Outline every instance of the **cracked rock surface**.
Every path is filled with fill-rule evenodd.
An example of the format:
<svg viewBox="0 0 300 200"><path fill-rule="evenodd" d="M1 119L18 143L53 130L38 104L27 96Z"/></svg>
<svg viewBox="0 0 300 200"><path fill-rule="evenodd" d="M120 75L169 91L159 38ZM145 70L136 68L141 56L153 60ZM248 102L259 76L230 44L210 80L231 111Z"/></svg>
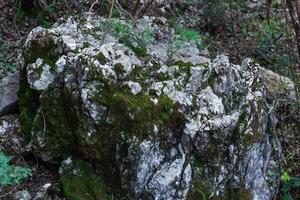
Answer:
<svg viewBox="0 0 300 200"><path fill-rule="evenodd" d="M21 82L19 106L21 127L39 156L49 162L62 162L60 169L61 182L65 196L70 198L103 199L110 199L112 195L117 199L181 200L188 199L225 199L229 197L236 199L268 200L274 198L277 188L279 167L276 162L280 159L280 146L275 136L274 123L271 106L267 102L267 93L262 81L258 65L247 59L240 65L233 65L225 55L220 55L213 59L206 58L192 41L171 55L168 51L169 47L164 34L157 34L155 41L143 48L132 40L129 44L116 35L105 32L108 21L96 16L80 16L62 19L50 29L36 28L29 35L23 51L23 67L21 71ZM154 33L172 32L170 27L160 25L165 20L147 17L139 21L132 34L139 34L145 25Z"/></svg>

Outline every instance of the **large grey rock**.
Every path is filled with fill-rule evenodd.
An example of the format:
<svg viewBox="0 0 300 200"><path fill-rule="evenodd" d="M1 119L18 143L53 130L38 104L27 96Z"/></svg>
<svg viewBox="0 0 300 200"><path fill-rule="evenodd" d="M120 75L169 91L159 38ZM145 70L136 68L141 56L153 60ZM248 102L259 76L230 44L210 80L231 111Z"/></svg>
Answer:
<svg viewBox="0 0 300 200"><path fill-rule="evenodd" d="M16 112L17 108L17 104L18 98L17 93L19 89L19 81L20 77L19 72L16 72L4 78L0 81L0 117L4 115Z"/></svg>
<svg viewBox="0 0 300 200"><path fill-rule="evenodd" d="M241 65L233 65L225 55L219 55L213 60L202 57L194 41L184 41L182 46L172 53L168 52L174 43L169 41L174 33L171 27L165 26L161 27L161 21L154 18L144 18L126 36L125 45L119 41L120 33L116 34L111 29L111 35L106 32L107 20L99 17L85 16L61 20L50 29L37 28L30 33L24 48L24 65L22 70L26 76L22 77L20 96L21 122L24 133L32 139L31 144L45 161L55 161L65 159L60 169L61 180L66 197L73 198L108 199L112 197L119 199L181 199L221 198L270 200L275 196L279 175L280 146L275 136L274 121L271 108L267 101L267 91L262 82L259 66L248 59ZM144 33L143 26L149 33L162 33L153 42L134 40ZM123 21L117 21L118 25L126 23Z"/></svg>
<svg viewBox="0 0 300 200"><path fill-rule="evenodd" d="M295 86L293 82L287 77L282 76L273 72L273 71L262 68L259 68L260 77L261 77L263 83L266 87L268 93L268 97L275 99L276 98L281 95L291 100L296 100Z"/></svg>

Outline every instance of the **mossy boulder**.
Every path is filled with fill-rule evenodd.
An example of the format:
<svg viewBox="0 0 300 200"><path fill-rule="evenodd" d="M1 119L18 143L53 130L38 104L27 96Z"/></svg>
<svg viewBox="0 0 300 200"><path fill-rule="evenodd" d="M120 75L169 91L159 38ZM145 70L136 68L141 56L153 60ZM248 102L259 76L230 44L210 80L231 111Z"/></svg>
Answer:
<svg viewBox="0 0 300 200"><path fill-rule="evenodd" d="M112 198L108 193L109 189L106 186L103 180L98 176L96 174L94 170L91 165L87 163L80 160L73 159L69 157L69 158L65 160L62 164L60 168L61 178L60 176L60 181L63 187L63 192L66 198L70 199L79 200L87 200L100 199L107 200Z"/></svg>
<svg viewBox="0 0 300 200"><path fill-rule="evenodd" d="M61 182L66 197L72 199L206 199L210 198L233 199L270 199L276 190L278 175L277 157L280 148L274 135L273 117L267 102L267 93L261 82L258 65L248 61L241 66L231 64L226 56L221 55L212 60L200 56L200 51L195 43L186 41L183 49L178 49L170 58L166 58L169 48L165 37L159 37L151 44L143 40L132 40L138 36L146 22L146 34L165 31L174 32L170 26L162 27L155 18L145 18L137 22L137 27L132 27L131 31L123 34L106 34L105 29L111 26L111 21L95 16L87 15L62 19L50 29L37 28L29 35L23 52L24 62L21 75L21 87L19 92L22 130L36 154L49 163L55 163L63 161L62 166L67 170L61 170ZM269 170L275 172L273 178L267 175ZM74 162L69 162L69 157L74 158Z"/></svg>

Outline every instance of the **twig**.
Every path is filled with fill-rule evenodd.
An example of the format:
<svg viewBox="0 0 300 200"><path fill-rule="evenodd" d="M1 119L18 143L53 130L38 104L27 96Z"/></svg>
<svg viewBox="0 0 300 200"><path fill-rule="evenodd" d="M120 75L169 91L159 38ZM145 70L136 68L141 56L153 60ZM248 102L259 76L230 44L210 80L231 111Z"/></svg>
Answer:
<svg viewBox="0 0 300 200"><path fill-rule="evenodd" d="M110 30L110 26L108 23L108 27L104 32L101 43L100 44L101 47L103 45L108 34ZM107 21L110 22L110 20L112 16L114 6L115 2L115 0L113 0L110 10L109 16Z"/></svg>
<svg viewBox="0 0 300 200"><path fill-rule="evenodd" d="M94 6L99 3L99 0L96 0L91 6L89 10L89 13L91 13Z"/></svg>
<svg viewBox="0 0 300 200"><path fill-rule="evenodd" d="M115 0L112 0L112 3L109 14L109 20L112 16L113 10L114 8Z"/></svg>
<svg viewBox="0 0 300 200"><path fill-rule="evenodd" d="M122 7L118 1L119 0L115 0L116 3L118 7L130 17L134 24L135 24L135 20L133 16L126 10Z"/></svg>
<svg viewBox="0 0 300 200"><path fill-rule="evenodd" d="M12 190L5 194L0 196L0 199L9 195L16 189L17 189L18 185L16 185Z"/></svg>
<svg viewBox="0 0 300 200"><path fill-rule="evenodd" d="M44 128L43 129L43 135L47 134L46 133L46 127L47 129L46 125L46 121L45 116L43 112L42 107L40 108L43 119Z"/></svg>
<svg viewBox="0 0 300 200"><path fill-rule="evenodd" d="M137 18L142 17L145 12L146 14L146 12L149 8L154 2L154 0L149 0L145 6L141 8L141 9L137 15L136 16Z"/></svg>

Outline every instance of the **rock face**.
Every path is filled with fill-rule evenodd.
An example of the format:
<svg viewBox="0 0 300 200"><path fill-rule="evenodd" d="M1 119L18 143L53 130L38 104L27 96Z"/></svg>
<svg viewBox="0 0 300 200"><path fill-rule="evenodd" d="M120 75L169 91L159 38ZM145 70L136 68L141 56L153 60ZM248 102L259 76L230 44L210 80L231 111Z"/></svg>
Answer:
<svg viewBox="0 0 300 200"><path fill-rule="evenodd" d="M18 101L17 93L19 89L19 81L20 79L19 72L16 72L0 80L0 117L11 113L16 112L17 108L17 99Z"/></svg>
<svg viewBox="0 0 300 200"><path fill-rule="evenodd" d="M63 19L50 29L36 28L29 35L23 52L24 64L21 74L20 107L20 117L22 129L38 155L48 162L63 162L60 169L61 181L65 195L71 199L147 199L151 200L176 199L254 199L265 200L272 199L276 191L279 167L276 163L280 156L280 147L274 133L271 109L266 100L266 90L262 83L257 65L248 59L240 65L232 65L226 56L221 55L212 60L202 56L195 40L184 40L168 26L164 19L146 18L139 21L135 27L129 30L130 35L123 34L130 26L124 21L106 20L99 17L84 16ZM142 39L136 39L142 34Z"/></svg>

